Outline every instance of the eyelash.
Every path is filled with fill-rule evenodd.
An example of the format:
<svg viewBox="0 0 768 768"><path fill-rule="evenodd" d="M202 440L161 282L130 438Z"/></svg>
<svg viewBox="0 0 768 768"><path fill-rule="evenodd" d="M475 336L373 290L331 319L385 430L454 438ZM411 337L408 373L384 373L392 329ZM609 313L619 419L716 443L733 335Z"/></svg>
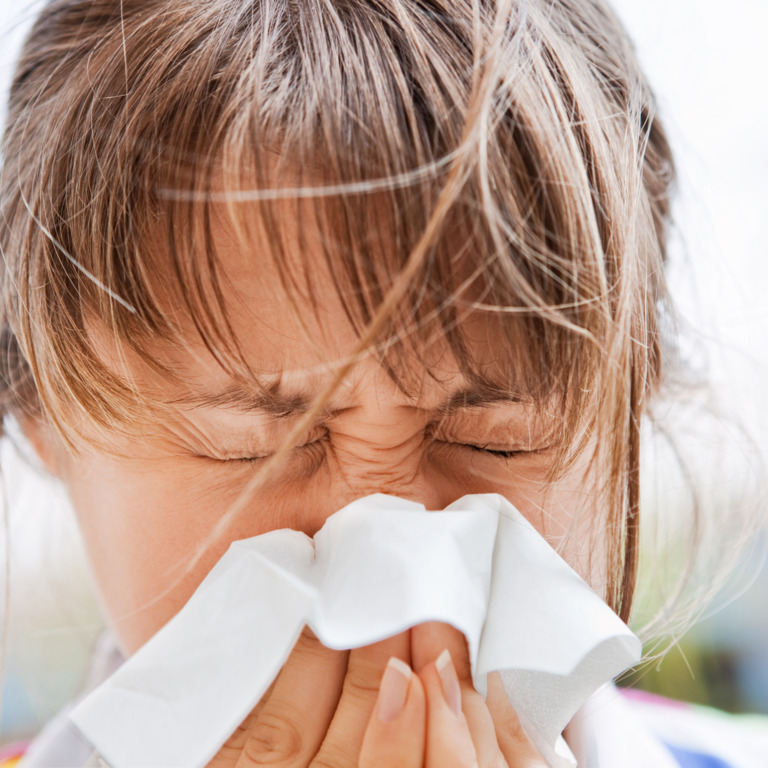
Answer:
<svg viewBox="0 0 768 768"><path fill-rule="evenodd" d="M486 446L482 446L470 444L463 444L465 447L477 452L480 452L501 458L507 459L511 459L521 455L529 451L517 450L510 450L506 451L504 450L490 449Z"/></svg>
<svg viewBox="0 0 768 768"><path fill-rule="evenodd" d="M214 458L215 461L226 464L244 464L253 465L271 458L271 455L248 457L241 457L225 459L218 459ZM326 434L317 439L302 445L297 446L294 450L302 450L306 452L316 452L319 450L324 450L323 444L327 441L328 436Z"/></svg>
<svg viewBox="0 0 768 768"><path fill-rule="evenodd" d="M531 453L531 451L518 450L503 450L491 449L486 446L479 445L438 440L433 440L432 443L438 443L443 448L457 450L468 450L481 453L505 460L510 460L527 453ZM268 456L261 456L259 457L242 457L218 460L224 463L249 464L251 465L256 464L270 457ZM316 440L297 447L297 449L311 450L315 451L321 448L323 443L327 441L327 435Z"/></svg>
<svg viewBox="0 0 768 768"><path fill-rule="evenodd" d="M523 450L512 450L506 451L502 450L490 449L482 445L471 444L440 440L433 440L433 443L443 452L459 452L466 459L466 452L479 453L504 462L511 461L521 456L531 452Z"/></svg>

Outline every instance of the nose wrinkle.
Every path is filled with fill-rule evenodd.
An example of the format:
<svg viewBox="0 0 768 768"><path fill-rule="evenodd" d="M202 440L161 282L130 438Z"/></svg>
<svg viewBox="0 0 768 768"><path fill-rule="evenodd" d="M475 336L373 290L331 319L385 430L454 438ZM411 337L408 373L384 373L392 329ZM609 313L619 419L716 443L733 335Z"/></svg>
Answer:
<svg viewBox="0 0 768 768"><path fill-rule="evenodd" d="M331 448L336 469L346 488L350 501L374 493L382 493L399 496L415 500L431 498L433 494L423 473L423 454L424 440L423 435L415 435L396 445L385 446L365 444L361 440L351 444L346 442L334 445L331 440Z"/></svg>
<svg viewBox="0 0 768 768"><path fill-rule="evenodd" d="M348 496L345 500L345 504L372 494L379 493L398 497L423 504L428 508L439 508L438 502L432 500L438 498L437 492L421 477L413 478L407 481L399 481L393 478L388 482L379 478L372 477L366 478L355 478L354 482L348 485Z"/></svg>
<svg viewBox="0 0 768 768"><path fill-rule="evenodd" d="M379 472L369 472L357 474L348 484L350 490L354 491L358 497L375 493L382 493L400 496L408 496L419 490L424 491L424 482L420 480L418 472L406 474L390 473L386 471Z"/></svg>

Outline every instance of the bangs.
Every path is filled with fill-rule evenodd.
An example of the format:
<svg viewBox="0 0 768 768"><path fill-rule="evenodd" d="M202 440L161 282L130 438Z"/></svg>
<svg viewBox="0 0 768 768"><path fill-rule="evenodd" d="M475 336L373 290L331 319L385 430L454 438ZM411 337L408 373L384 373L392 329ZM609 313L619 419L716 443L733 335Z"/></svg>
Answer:
<svg viewBox="0 0 768 768"><path fill-rule="evenodd" d="M617 517L637 505L626 479L636 465L637 421L659 377L661 357L656 315L664 294L662 267L671 165L664 135L654 121L653 101L618 24L600 2L542 4L489 0L214 1L64 0L50 3L29 36L13 85L4 148L0 232L6 263L4 289L9 345L25 363L5 375L8 407L43 411L65 436L80 437L82 424L134 429L138 414L161 406L106 366L89 330L94 322L170 379L176 375L151 350L157 338L184 344L178 317L185 316L216 361L237 381L260 387L241 350L230 320L214 225L223 220L245 249L259 245L254 271L268 258L280 277L285 299L309 337L325 297L311 277L322 263L359 339L357 354L375 353L404 392L418 385L412 364L436 338L444 340L468 380L488 381L463 326L469 312L494 319L498 387L514 387L543 408L559 404L566 450L580 449L592 434L604 435L605 484L618 501ZM340 367L336 384L356 361L355 353ZM310 249L307 222L317 229ZM182 303L169 308L168 290Z"/></svg>
<svg viewBox="0 0 768 768"><path fill-rule="evenodd" d="M463 6L451 15L406 4L323 4L244 3L242 14L197 4L132 16L128 6L121 21L130 31L123 42L121 24L108 25L85 3L80 33L91 26L103 36L97 43L82 34L89 56L71 56L72 80L82 80L77 66L100 72L77 103L67 103L61 136L84 135L88 139L66 150L69 160L56 200L39 199L33 209L49 212L45 282L66 319L59 333L71 330L89 367L98 361L83 332L83 317L90 313L144 353L143 339L172 334L174 323L158 302L158 233L167 242L172 274L202 339L222 365L243 364L227 318L211 230L212 207L224 205L239 232L255 206L269 240L267 249L296 308L299 291L317 303L314 291L286 247L279 220L292 197L297 207L311 205L322 230L323 256L356 329L385 348L412 337L413 330L438 322L458 360L468 366L472 358L460 334L456 313L463 303L503 316L499 351L527 358L512 364L533 396L569 389L577 372L581 389L595 376L591 362L605 342L605 325L615 313L608 288L618 280L605 250L606 223L600 211L618 180L599 177L607 168L583 149L606 150L587 135L597 116L575 113L577 102L564 103L553 55L533 21L508 8ZM101 385L87 396L87 412L98 417L116 403L113 392L100 399ZM93 377L74 372L71 390ZM571 136L555 127L568 114ZM609 118L601 115L600 132L610 131Z"/></svg>

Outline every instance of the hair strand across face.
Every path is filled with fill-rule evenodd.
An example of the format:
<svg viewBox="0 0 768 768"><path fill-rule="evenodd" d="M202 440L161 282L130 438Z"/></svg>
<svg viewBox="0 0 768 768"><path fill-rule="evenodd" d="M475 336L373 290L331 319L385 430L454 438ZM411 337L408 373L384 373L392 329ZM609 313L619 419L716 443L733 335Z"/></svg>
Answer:
<svg viewBox="0 0 768 768"><path fill-rule="evenodd" d="M271 0L123 0L55 0L47 5L26 42L12 88L0 192L0 246L3 256L4 409L8 412L41 414L73 441L84 422L129 429L160 405L109 369L90 329L99 326L170 377L175 374L149 352L153 339L179 340L178 312L193 322L199 340L236 380L254 380L228 319L226 282L221 273L211 222L224 218L242 243L259 243L259 255L277 268L287 303L310 335L313 309L323 302L312 282L310 259L323 259L360 340L358 354L374 351L400 386L410 386L401 362L435 336L443 338L469 378L482 376L461 323L470 310L494 318L501 369L543 409L557 401L563 409L561 468L593 440L611 536L607 599L625 619L629 613L636 566L639 495L639 423L660 378L663 357L658 315L665 300L663 269L673 163L652 99L623 31L601 0L518 2L514 0L345 0L338 2ZM286 233L286 217L316 226L323 249L310 254ZM331 395L331 387L315 405L318 413Z"/></svg>

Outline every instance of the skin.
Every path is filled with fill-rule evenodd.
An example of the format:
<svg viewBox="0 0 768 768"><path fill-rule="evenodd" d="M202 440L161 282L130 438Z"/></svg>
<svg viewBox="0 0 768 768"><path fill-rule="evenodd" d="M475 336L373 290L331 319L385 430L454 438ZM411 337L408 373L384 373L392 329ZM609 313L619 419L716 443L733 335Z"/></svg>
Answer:
<svg viewBox="0 0 768 768"><path fill-rule="evenodd" d="M554 456L553 420L541 418L531 403L503 401L446 410L446 403L469 386L444 344L437 338L425 348L431 377L417 359L410 366L418 395L403 394L372 355L359 362L333 396L326 413L224 528L216 526L268 455L275 453L301 413L272 413L239 390L198 339L189 318L178 317L183 343L155 341L151 352L174 367L178 382L167 381L96 322L89 331L106 364L140 389L168 403L168 416L131 433L111 433L108 451L85 440L73 450L41 422L27 429L43 458L67 486L77 514L106 616L124 653L132 654L179 610L232 541L288 526L313 536L330 514L355 499L377 491L398 495L438 509L468 493L498 492L510 500L554 544L581 574L589 578L587 525L594 517L586 457L578 461L554 484L544 482ZM345 652L329 651L306 630L270 691L213 760L210 768L245 767L263 764L293 766L535 766L539 758L523 734L498 680L492 678L486 702L473 690L465 640L453 628L429 623L368 647ZM312 399L333 374L335 364L353 351L358 340L323 267L315 266L312 279L327 299L312 322L312 341L286 306L276 272L260 254L259 240L245 248L222 218L213 231L225 280L228 314L249 365L294 404ZM413 669L402 712L386 724L376 715L376 702L387 660L394 655ZM492 318L467 312L461 323L484 370L492 378L498 354ZM458 716L449 708L444 675L458 679L462 710ZM434 662L446 647L452 660L441 676ZM179 306L171 288L161 288L166 307ZM311 228L301 242L312 250Z"/></svg>

